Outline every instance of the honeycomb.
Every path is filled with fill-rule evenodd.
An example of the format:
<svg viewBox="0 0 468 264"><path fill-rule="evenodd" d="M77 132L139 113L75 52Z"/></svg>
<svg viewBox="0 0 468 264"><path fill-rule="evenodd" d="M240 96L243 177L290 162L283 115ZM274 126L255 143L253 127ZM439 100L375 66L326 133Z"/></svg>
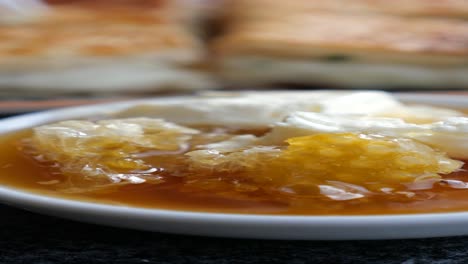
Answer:
<svg viewBox="0 0 468 264"><path fill-rule="evenodd" d="M315 194L328 182L344 182L377 190L385 187L394 186L421 180L439 179L441 174L447 174L457 170L462 166L462 162L450 159L444 153L438 152L427 146L409 139L391 138L374 135L344 133L342 134L319 134L308 136L291 138L287 140L288 146L282 149L269 147L257 147L227 154L220 153L215 150L201 150L188 153L193 164L193 169L197 171L204 171L203 175L225 175L230 172L236 172L237 177L240 177L249 184L254 183L265 188L269 188L302 195Z"/></svg>
<svg viewBox="0 0 468 264"><path fill-rule="evenodd" d="M460 169L463 163L449 158L443 153L438 152L425 145L409 139L399 138L390 138L374 135L369 135L347 133L343 134L321 134L287 139L288 146L281 156L268 171L273 180L278 180L287 184L307 183L311 181L340 181L365 186L374 183L391 185L423 180L427 180L431 178L438 179L441 174L447 174ZM274 171L287 170L282 176ZM287 164L291 164L288 168Z"/></svg>
<svg viewBox="0 0 468 264"><path fill-rule="evenodd" d="M225 132L206 132L181 126L158 119L137 118L96 121L67 121L36 127L28 144L32 146L32 153L36 159L65 176L65 189L81 191L87 188L91 190L131 183L162 183L170 177L181 180L186 191L195 192L215 193L224 196L253 199L268 194L311 196L323 195L336 200L341 200L361 198L373 193L391 189L396 192L406 190L405 185L429 180L438 181L441 176L458 170L464 163L449 158L443 153L410 139L352 133L330 134L318 134L287 139L285 145L260 145L253 135L247 137L249 144L242 143L238 148L227 148L222 142L238 143L239 134Z"/></svg>
<svg viewBox="0 0 468 264"><path fill-rule="evenodd" d="M95 122L87 121L67 121L41 126L34 129L34 134L30 141L36 159L42 162L46 161L55 163L54 167L60 168L60 172L68 176L76 176L98 182L107 182L119 183L125 181L136 183L141 183L147 180L146 176L153 176L163 168L155 167L144 160L145 156L154 156L180 153L187 148L187 142L199 131L180 126L157 119L137 118L134 119L124 119L104 120ZM151 177L152 181L159 177Z"/></svg>

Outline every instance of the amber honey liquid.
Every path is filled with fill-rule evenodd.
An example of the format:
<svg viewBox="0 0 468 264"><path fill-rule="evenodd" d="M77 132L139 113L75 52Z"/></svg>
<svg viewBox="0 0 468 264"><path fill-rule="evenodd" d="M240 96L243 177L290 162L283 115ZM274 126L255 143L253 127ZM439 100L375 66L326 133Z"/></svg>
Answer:
<svg viewBox="0 0 468 264"><path fill-rule="evenodd" d="M163 184L152 184L148 183L127 185L104 192L96 192L68 194L57 191L54 186L42 183L64 179L59 175L51 174L49 169L41 165L17 149L20 140L31 135L30 130L0 137L0 184L17 189L40 194L84 201L148 208L155 208L177 210L234 213L257 214L328 215L396 214L403 213L418 213L468 211L468 189L456 189L436 184L431 190L412 191L417 194L412 198L396 200L384 195L372 196L359 199L344 201L337 201L322 197L285 197L272 194L254 194L240 197L234 193L221 195L210 191L195 191L185 188L182 177L168 177ZM468 172L464 171L444 176L446 178L468 181Z"/></svg>

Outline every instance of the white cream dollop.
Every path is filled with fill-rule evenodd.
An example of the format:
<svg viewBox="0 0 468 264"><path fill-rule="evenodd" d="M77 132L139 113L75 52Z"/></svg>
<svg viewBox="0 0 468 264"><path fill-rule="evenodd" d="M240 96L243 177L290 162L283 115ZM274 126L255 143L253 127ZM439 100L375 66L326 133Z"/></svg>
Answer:
<svg viewBox="0 0 468 264"><path fill-rule="evenodd" d="M462 113L452 110L434 107L408 106L404 105L389 93L378 91L347 92L337 91L308 91L306 92L243 92L239 93L219 92L208 92L199 97L191 98L181 98L177 100L167 100L133 107L116 114L117 117L141 117L160 118L184 125L196 125L233 126L249 128L267 127L286 118L289 114L299 111L339 115L344 114L351 114L382 117L398 117L410 121L418 121L431 122L438 121L446 117L461 116Z"/></svg>
<svg viewBox="0 0 468 264"><path fill-rule="evenodd" d="M161 101L155 103L136 106L128 109L117 114L117 117L134 117L139 116L159 118L184 125L195 125L234 126L248 128L268 127L274 123L281 121L290 114L298 111L313 112L329 114L354 114L372 116L403 116L409 119L422 119L432 121L437 121L444 117L463 115L459 112L443 109L433 108L413 111L411 107L405 106L388 93L377 91L347 92L335 91L319 91L309 92L255 92L233 93L222 92L212 93L206 93L200 97Z"/></svg>

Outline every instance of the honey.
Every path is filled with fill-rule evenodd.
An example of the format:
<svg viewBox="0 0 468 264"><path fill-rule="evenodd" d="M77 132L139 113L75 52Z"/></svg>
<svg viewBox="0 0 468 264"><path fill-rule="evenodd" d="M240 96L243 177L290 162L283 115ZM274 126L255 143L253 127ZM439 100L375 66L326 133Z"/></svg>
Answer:
<svg viewBox="0 0 468 264"><path fill-rule="evenodd" d="M463 170L446 174L455 167L448 168L447 162L438 163L425 156L418 156L412 167L403 168L397 161L407 159L406 154L392 149L398 144L393 141L377 140L378 144L371 147L367 144L370 139L351 134L332 137L318 135L289 139L285 146L259 146L249 153L248 161L255 157L259 159L259 163L249 169L237 169L231 164L230 170L219 171L215 168L201 168L187 163L192 157L179 153L175 153L151 155L140 158L144 163L160 171L149 171L145 181L128 184L121 182L86 191L80 190L91 182L70 183L79 189L68 188L65 183L70 179L69 175L51 161L40 162L27 149L33 131L29 130L2 136L0 140L0 184L18 189L51 196L92 202L139 207L191 211L255 214L310 215L351 215L447 212L468 210L468 188L464 182L468 180L468 173ZM309 162L301 158L304 154L304 147L306 151L314 151L306 155L320 155L330 162L319 162L323 166L328 166L330 179L320 179L321 182L304 180L304 184L288 185L287 177L295 177L298 173L285 169L292 164L299 170L307 169ZM405 171L421 174L421 170L430 176L429 186L418 188L395 183L377 181L386 173L395 173L403 178L394 178L396 182L405 181ZM218 128L214 134L206 133L209 129L203 127L204 134L211 134L210 138L199 136L195 139L197 144L215 139L219 140L234 134L252 133L258 135L266 132L233 130ZM385 166L375 168L375 178L371 178L362 184L350 184L346 177L361 176L369 172L360 168L359 162L376 163L372 166ZM340 157L354 165L342 171L334 160ZM377 161L378 156L382 150L388 159L397 163ZM129 167L124 158L121 163L112 164L119 169ZM353 144L351 148L329 148L325 146ZM271 182L281 182L282 189L265 188L276 185ZM399 159L389 158L397 155ZM308 184L316 186L312 189ZM359 147L361 152L355 152Z"/></svg>

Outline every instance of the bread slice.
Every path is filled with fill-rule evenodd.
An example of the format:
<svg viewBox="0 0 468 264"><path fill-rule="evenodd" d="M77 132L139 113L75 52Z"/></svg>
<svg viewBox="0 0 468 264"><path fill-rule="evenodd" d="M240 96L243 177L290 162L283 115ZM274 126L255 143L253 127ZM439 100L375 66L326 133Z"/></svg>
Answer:
<svg viewBox="0 0 468 264"><path fill-rule="evenodd" d="M14 19L0 25L0 87L4 89L36 89L40 91L85 92L124 91L130 92L147 91L156 91L168 89L195 89L212 88L214 83L209 75L203 70L204 48L196 33L186 24L190 7L176 1L164 0L119 0L115 1L69 0L48 0L48 7L33 16L29 13L24 19Z"/></svg>
<svg viewBox="0 0 468 264"><path fill-rule="evenodd" d="M315 84L327 84L345 87L374 88L394 88L401 87L424 88L468 88L468 21L442 18L418 18L381 15L346 14L338 12L289 12L286 6L282 11L279 2L268 9L274 16L251 16L247 19L231 20L222 35L214 41L213 48L216 53L223 77L230 83L248 85L267 85L280 83Z"/></svg>

